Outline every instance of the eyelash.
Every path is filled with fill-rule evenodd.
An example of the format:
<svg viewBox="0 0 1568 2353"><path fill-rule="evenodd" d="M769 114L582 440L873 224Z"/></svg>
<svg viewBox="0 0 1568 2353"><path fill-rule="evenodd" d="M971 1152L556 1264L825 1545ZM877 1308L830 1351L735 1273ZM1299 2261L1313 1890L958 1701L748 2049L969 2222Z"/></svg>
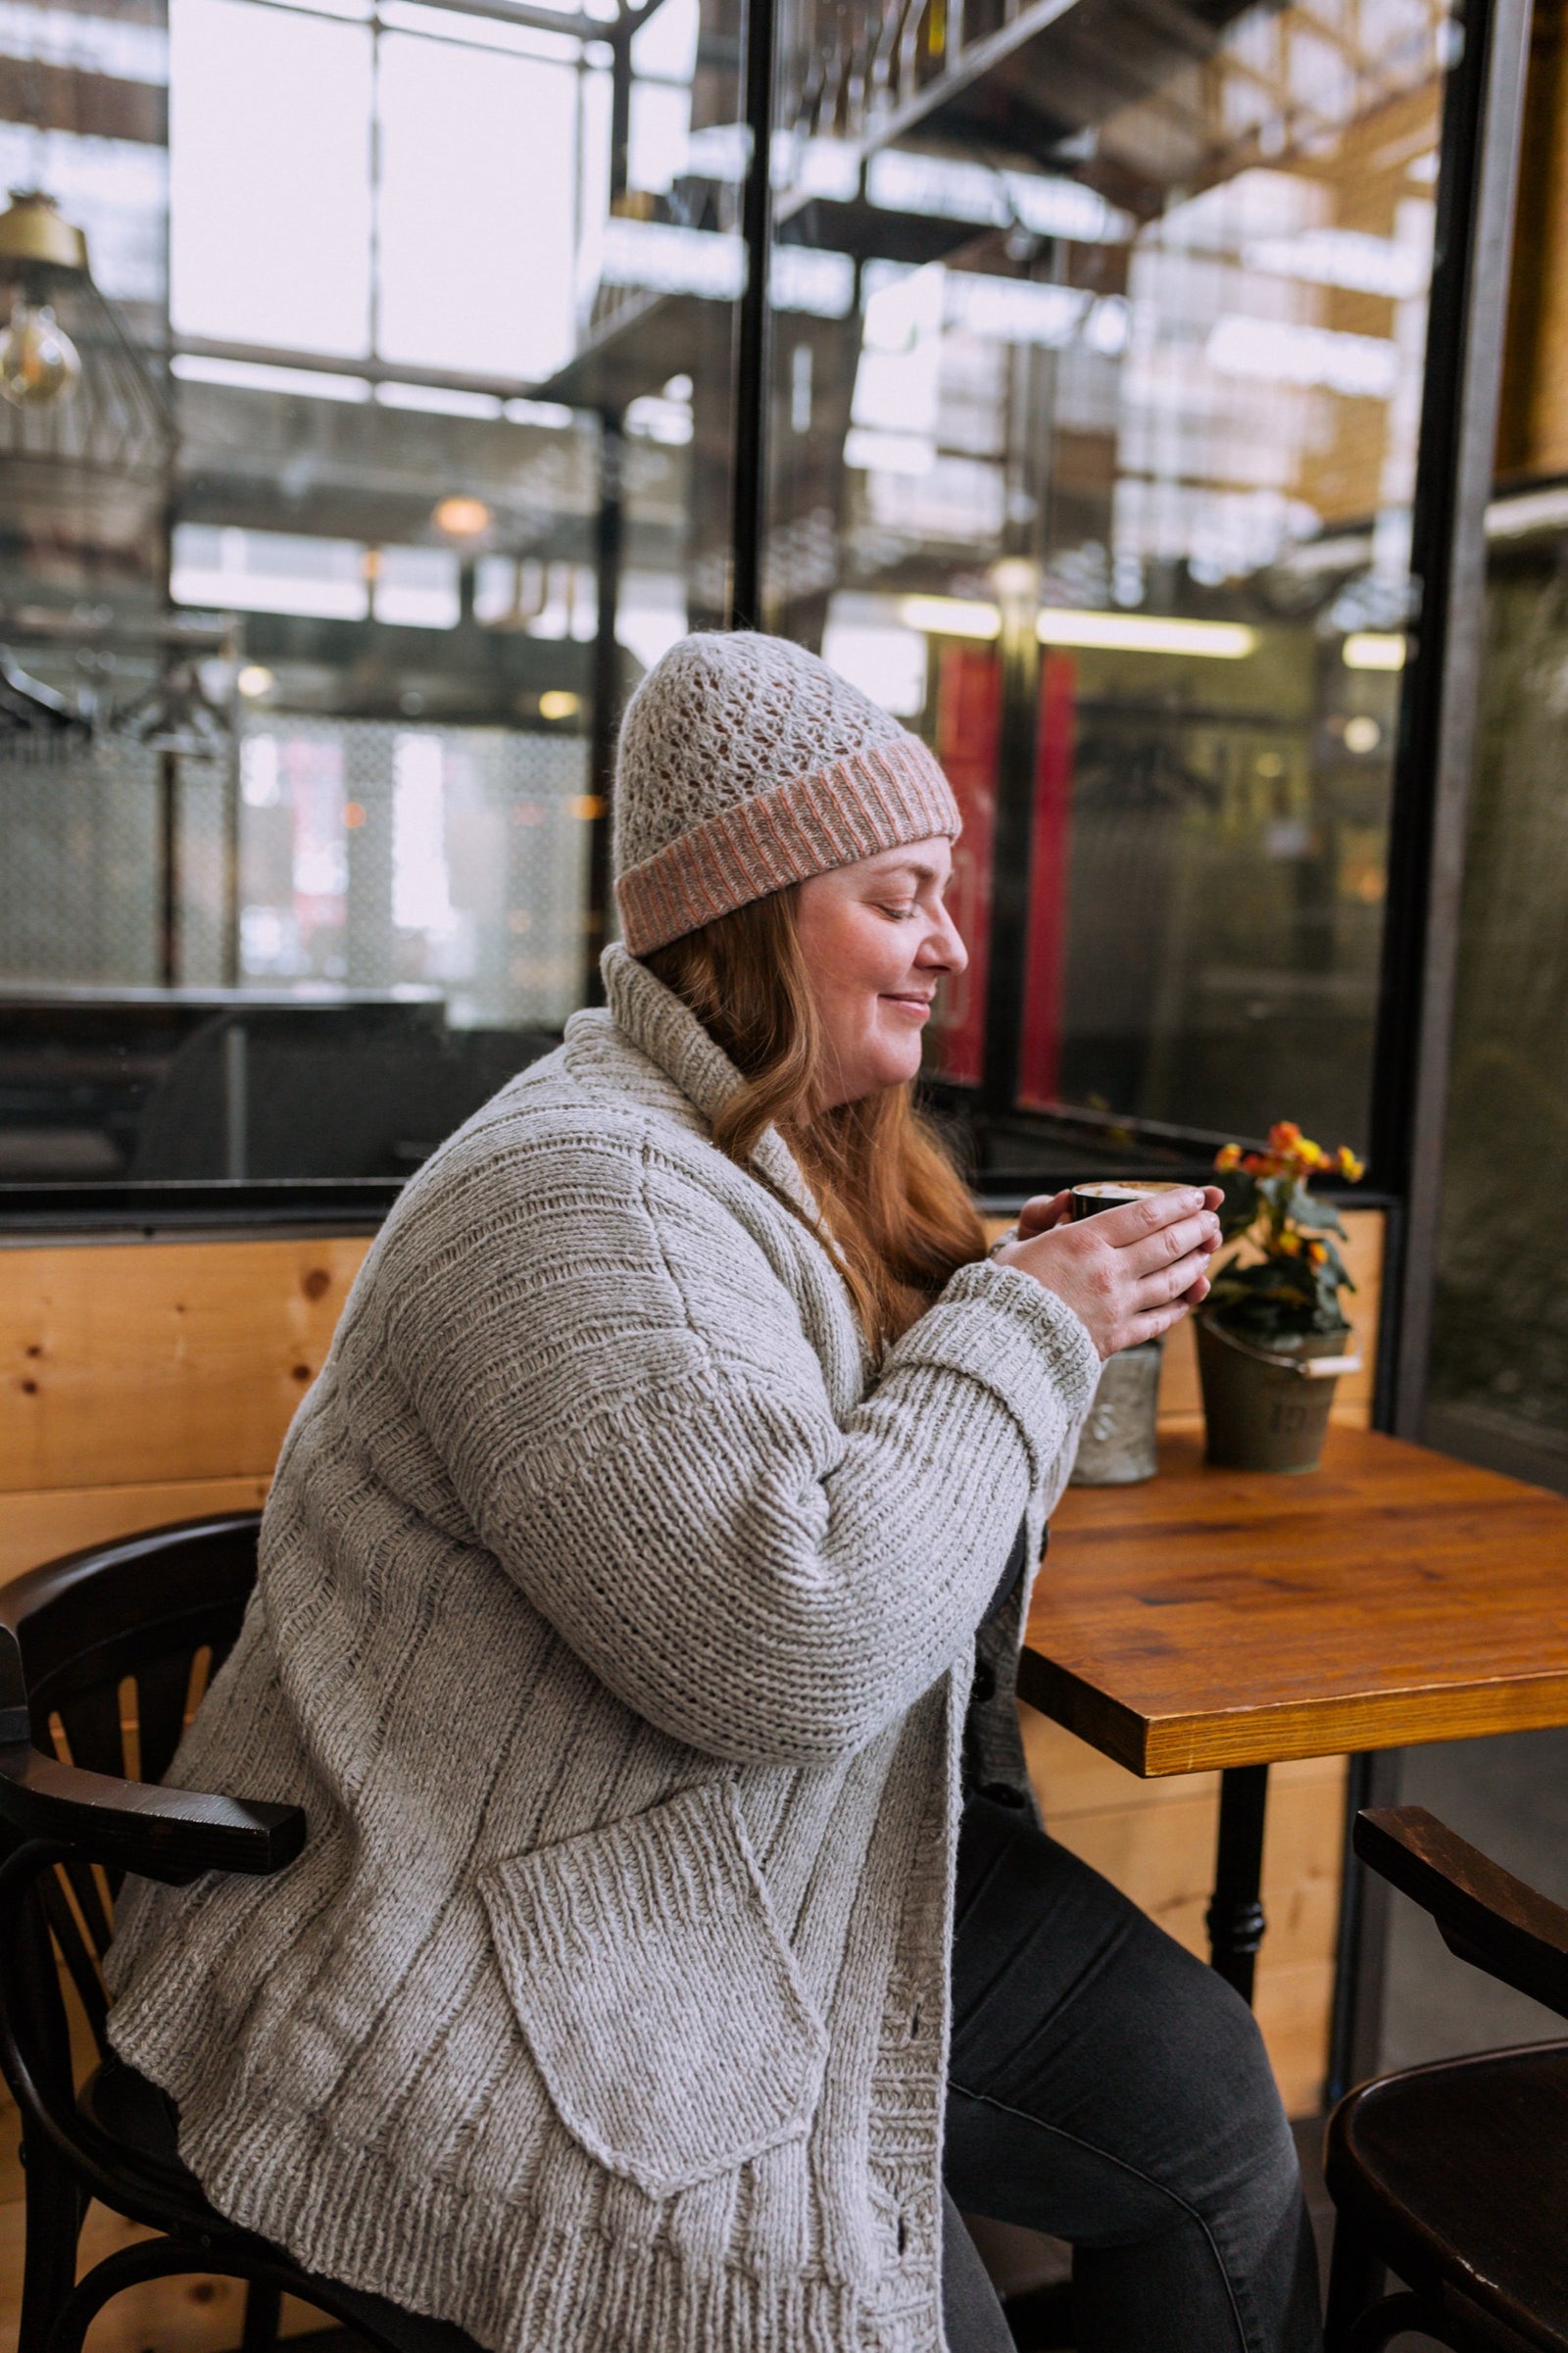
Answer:
<svg viewBox="0 0 1568 2353"><path fill-rule="evenodd" d="M912 904L900 907L884 906L882 911L891 919L897 921L906 921L913 918L919 909Z"/></svg>

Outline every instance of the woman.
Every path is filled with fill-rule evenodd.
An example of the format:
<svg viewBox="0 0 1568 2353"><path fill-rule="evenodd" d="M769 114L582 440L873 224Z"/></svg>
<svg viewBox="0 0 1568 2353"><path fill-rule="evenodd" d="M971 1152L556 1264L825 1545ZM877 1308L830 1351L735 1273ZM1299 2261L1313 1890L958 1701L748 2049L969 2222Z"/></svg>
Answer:
<svg viewBox="0 0 1568 2353"><path fill-rule="evenodd" d="M1042 1200L991 1261L968 1200L908 1108L931 994L965 955L942 901L958 812L929 753L812 656L761 636L695 636L674 647L633 696L619 748L615 849L624 942L605 956L609 1011L575 1015L563 1049L505 1088L411 1183L365 1264L325 1366L286 1439L264 1527L260 1587L237 1646L181 1750L177 1779L302 1804L310 1841L278 1879L134 1891L114 1952L116 2047L177 2101L181 2150L219 2207L324 2273L462 2327L498 2353L913 2353L1008 2341L941 2178L960 2204L1074 2236L1084 2353L1294 2353L1312 2342L1314 2297L1290 2143L1250 2019L1230 1991L1041 1834L1026 1801L1010 1684L1029 1578L1104 1354L1169 1327L1201 1293L1216 1222L1197 1191L1072 1225Z"/></svg>

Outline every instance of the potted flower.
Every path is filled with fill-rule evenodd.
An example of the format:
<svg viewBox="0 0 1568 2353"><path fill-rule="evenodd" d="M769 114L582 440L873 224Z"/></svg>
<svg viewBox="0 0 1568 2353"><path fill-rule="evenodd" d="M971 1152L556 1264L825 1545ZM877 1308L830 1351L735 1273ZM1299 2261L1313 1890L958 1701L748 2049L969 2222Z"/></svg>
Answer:
<svg viewBox="0 0 1568 2353"><path fill-rule="evenodd" d="M1348 1147L1329 1154L1292 1122L1279 1122L1261 1153L1227 1144L1214 1161L1225 1182L1221 1239L1237 1249L1215 1268L1209 1298L1196 1320L1209 1461L1225 1467L1305 1472L1318 1466L1338 1375L1359 1367L1342 1301L1354 1285L1335 1243L1346 1234L1334 1204L1309 1191L1312 1176L1332 1174L1356 1183L1365 1170Z"/></svg>

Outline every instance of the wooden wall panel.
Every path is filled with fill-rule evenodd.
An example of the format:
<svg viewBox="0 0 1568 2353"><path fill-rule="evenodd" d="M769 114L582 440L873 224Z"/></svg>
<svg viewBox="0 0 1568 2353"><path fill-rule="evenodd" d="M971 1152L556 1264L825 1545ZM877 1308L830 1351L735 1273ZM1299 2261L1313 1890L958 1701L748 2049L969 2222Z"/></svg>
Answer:
<svg viewBox="0 0 1568 2353"><path fill-rule="evenodd" d="M305 1388L318 1370L368 1239L243 1240L0 1249L0 1392L4 1397L0 1492L41 1491L270 1474L283 1433Z"/></svg>
<svg viewBox="0 0 1568 2353"><path fill-rule="evenodd" d="M231 1478L0 1494L0 1585L32 1566L88 1545L106 1543L146 1529L212 1514L262 1508L270 1481L264 1476L249 1474Z"/></svg>
<svg viewBox="0 0 1568 2353"><path fill-rule="evenodd" d="M1210 1773L1144 1783L1026 1706L1021 1719L1034 1787L1053 1836L1133 1898L1189 1950L1206 1958L1204 1916L1212 1887L1220 1777ZM1269 1924L1257 1966L1256 2010L1283 2097L1291 2115L1313 2115L1321 2106L1328 2055L1347 1766L1342 1757L1279 1765L1272 1774L1262 1893Z"/></svg>

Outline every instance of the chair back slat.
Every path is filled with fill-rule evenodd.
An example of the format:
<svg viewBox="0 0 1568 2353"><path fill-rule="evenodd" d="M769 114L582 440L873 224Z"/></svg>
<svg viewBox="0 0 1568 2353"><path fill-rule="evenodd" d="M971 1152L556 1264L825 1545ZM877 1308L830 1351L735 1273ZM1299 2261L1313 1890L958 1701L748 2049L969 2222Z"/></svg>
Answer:
<svg viewBox="0 0 1568 2353"><path fill-rule="evenodd" d="M63 1701L58 1699L48 1714L57 1717L64 1730L70 1762L81 1769L125 1778L127 1767L119 1683L79 1690ZM38 1740L39 1725L34 1713L34 1744L44 1747L45 1741Z"/></svg>
<svg viewBox="0 0 1568 2353"><path fill-rule="evenodd" d="M57 1867L89 1947L101 1961L113 1934L113 1895L91 1863L72 1858Z"/></svg>
<svg viewBox="0 0 1568 2353"><path fill-rule="evenodd" d="M100 2058L105 2057L108 2000L101 1966L111 1931L104 1909L94 1889L91 1910L81 1904L83 1867L67 1863L44 1876L38 1884L43 1910L58 1952L83 2009Z"/></svg>
<svg viewBox="0 0 1568 2353"><path fill-rule="evenodd" d="M191 1691L193 1658L182 1645L178 1650L143 1661L132 1680L137 1740L136 1779L160 1783L170 1767L185 1727L187 1702Z"/></svg>
<svg viewBox="0 0 1568 2353"><path fill-rule="evenodd" d="M0 1629L20 1655L34 1746L87 1771L153 1783L167 1775L190 1713L236 1639L255 1579L259 1515L250 1512L158 1530L43 1565L0 1590ZM63 1966L103 2057L108 2007L102 1965L112 1935L116 1877L70 1856L40 1878L23 1932L28 2013L56 2054L69 2049L70 2032L60 1979Z"/></svg>

